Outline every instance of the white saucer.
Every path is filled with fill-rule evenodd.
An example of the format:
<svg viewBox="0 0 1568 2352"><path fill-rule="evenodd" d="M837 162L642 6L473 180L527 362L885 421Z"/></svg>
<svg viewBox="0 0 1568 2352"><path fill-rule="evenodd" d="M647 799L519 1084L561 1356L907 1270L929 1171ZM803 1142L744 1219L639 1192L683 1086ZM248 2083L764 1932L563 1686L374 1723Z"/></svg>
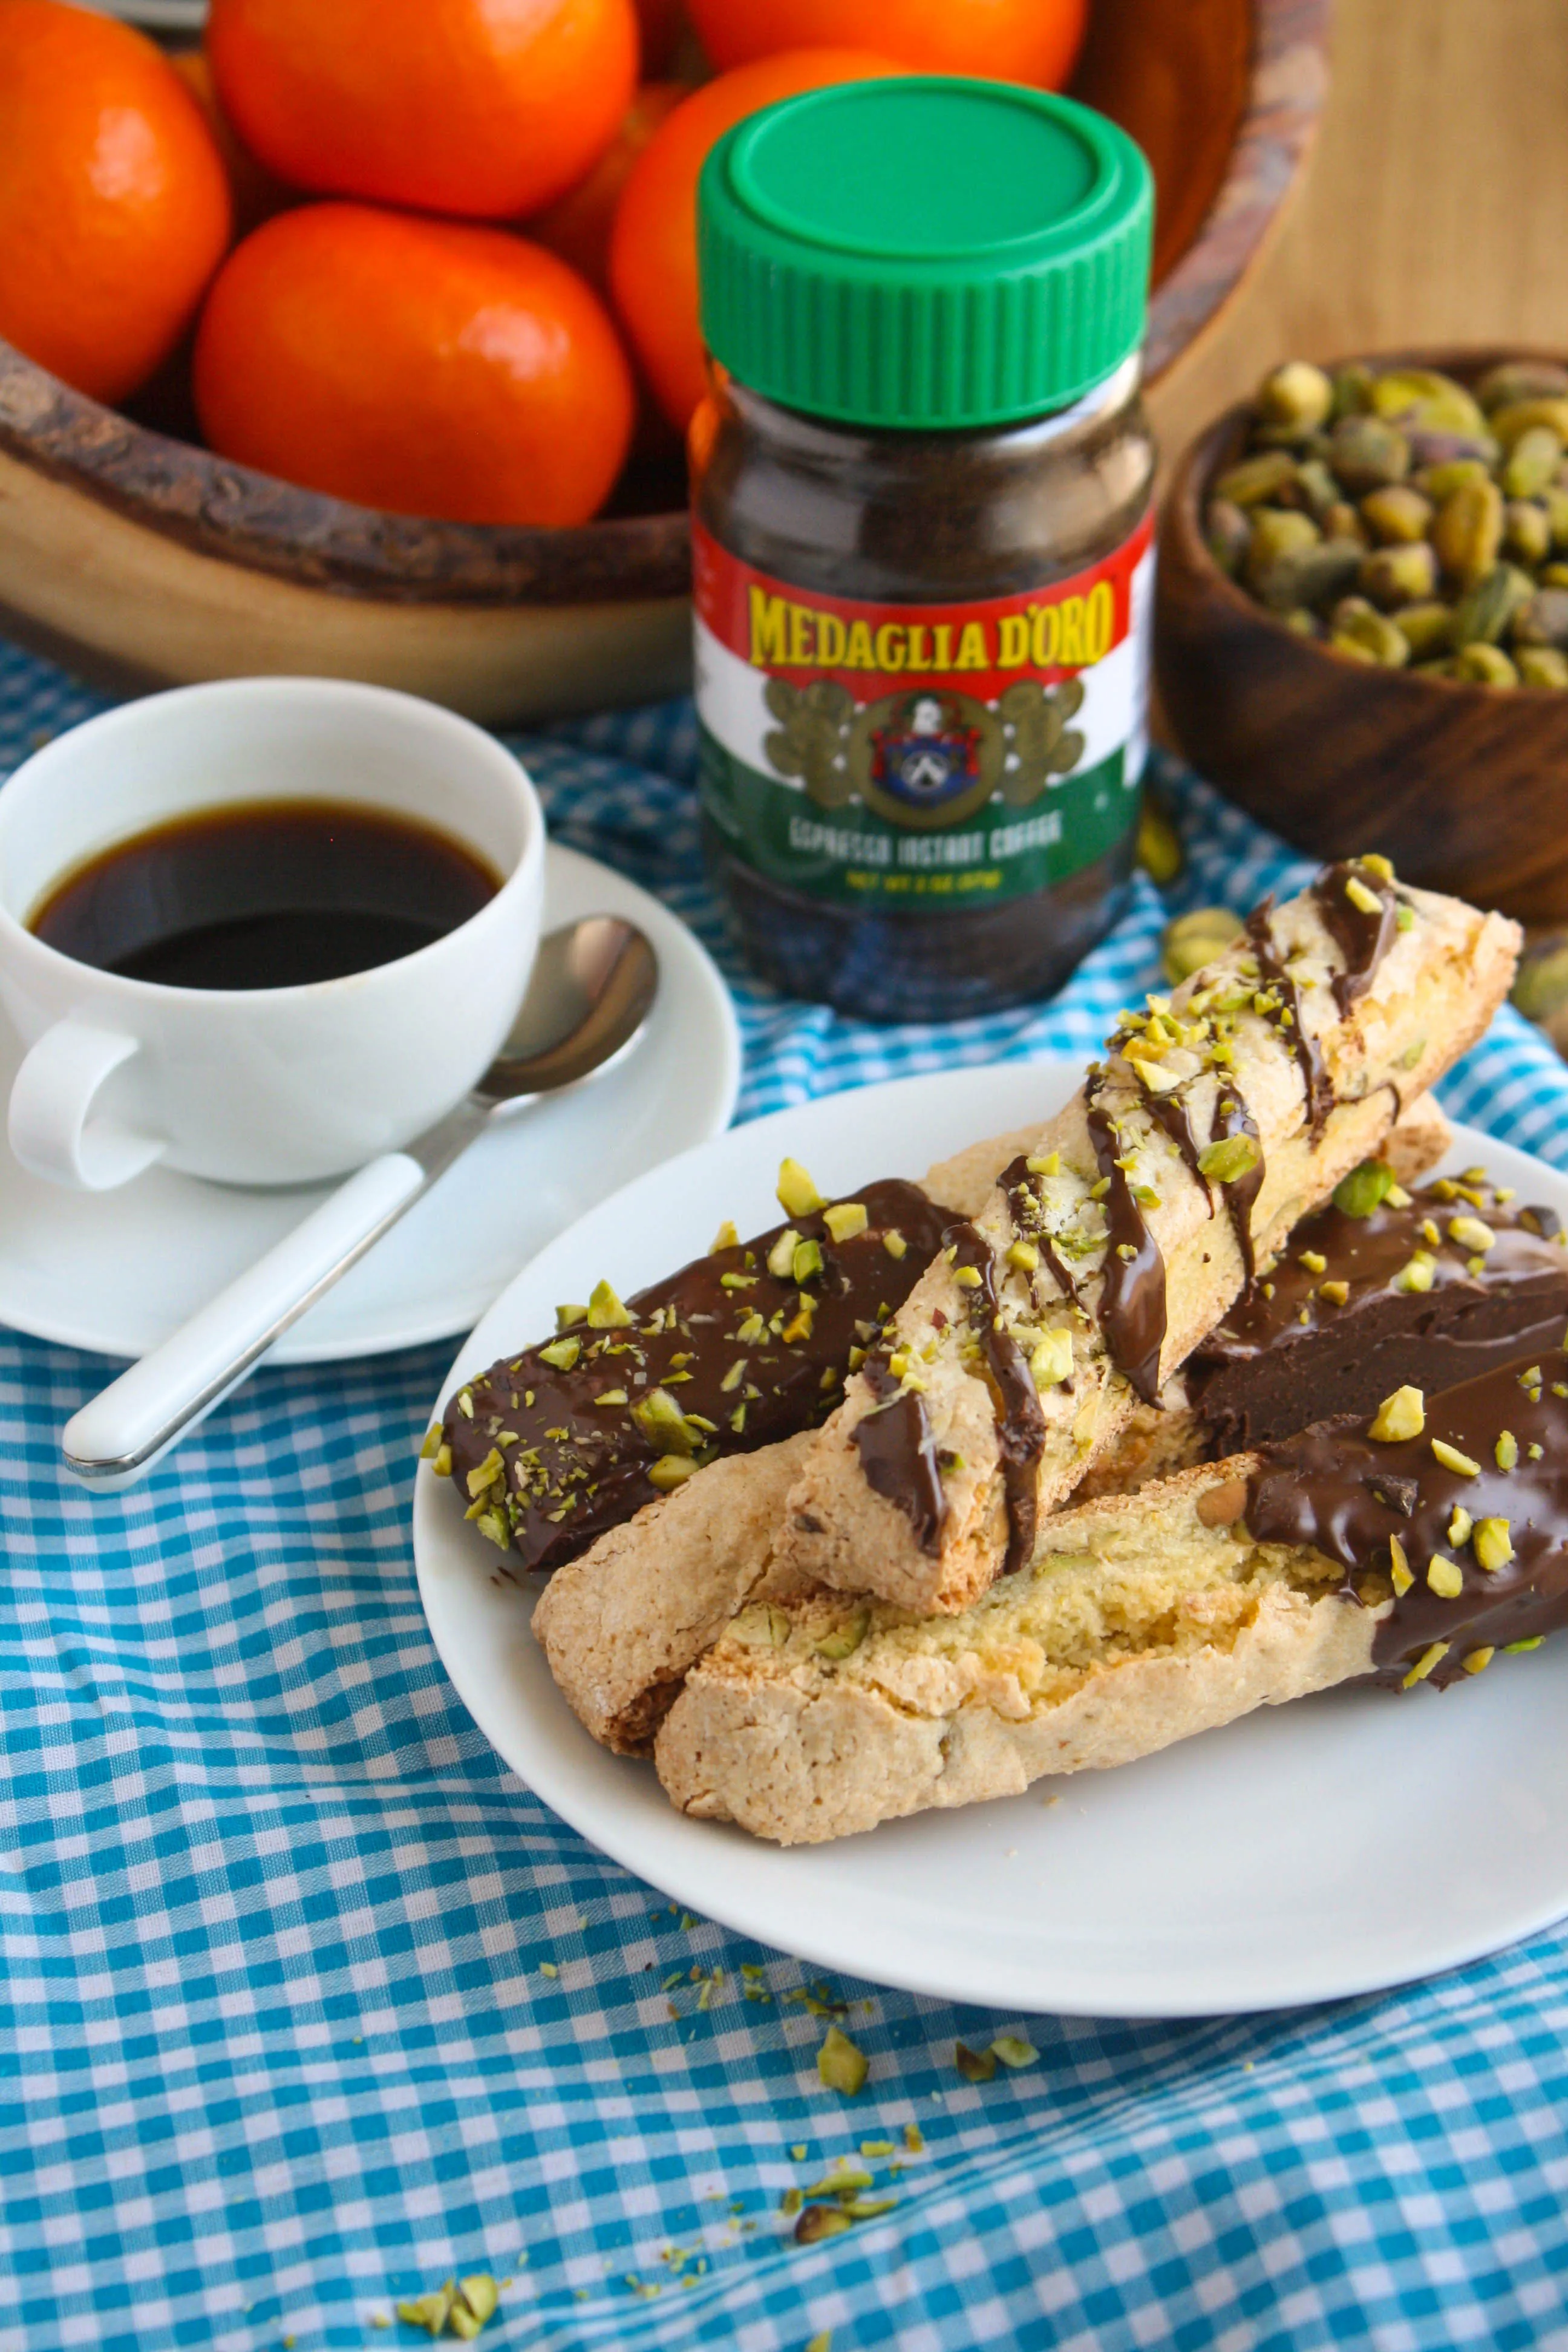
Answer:
<svg viewBox="0 0 1568 2352"><path fill-rule="evenodd" d="M595 912L624 914L642 926L658 954L661 984L647 1030L622 1067L540 1106L481 1139L386 1238L284 1338L272 1360L300 1363L386 1351L448 1335L472 1325L512 1272L595 1203L664 1158L716 1137L732 1117L740 1080L741 1045L731 998L716 968L689 930L653 898L596 861L553 845L547 850L545 929ZM9 1153L0 1118L0 1322L48 1339L124 1358L144 1354L296 1223L330 1187L279 1192L222 1187L156 1169L111 1194L81 1195L26 1176ZM4 1105L21 1045L0 1014L0 1105Z"/></svg>
<svg viewBox="0 0 1568 2352"><path fill-rule="evenodd" d="M456 1509L449 1488L421 1473L413 1526L421 1592L437 1650L474 1719L508 1763L575 1830L686 1907L819 1966L942 1998L1017 2011L1132 2016L1201 2015L1290 2006L1364 1992L1456 1966L1537 1931L1568 1912L1568 1636L1460 1688L1397 1697L1354 1686L1258 1714L1126 1768L1040 1783L1022 1798L899 1822L831 1845L784 1851L673 1811L647 1767L598 1748L566 1708L528 1631L528 1601ZM553 1328L552 1304L606 1275L626 1293L700 1252L724 1215L753 1232L777 1220L772 1192L780 1156L796 1154L828 1192L842 1192L876 1175L911 1174L973 1139L1050 1113L1080 1080L1081 1068L1058 1062L908 1079L763 1118L644 1177L557 1240L505 1291L461 1353L438 1398L502 1353ZM1483 1160L1498 1178L1568 1215L1568 1180L1522 1153L1459 1129L1452 1166Z"/></svg>

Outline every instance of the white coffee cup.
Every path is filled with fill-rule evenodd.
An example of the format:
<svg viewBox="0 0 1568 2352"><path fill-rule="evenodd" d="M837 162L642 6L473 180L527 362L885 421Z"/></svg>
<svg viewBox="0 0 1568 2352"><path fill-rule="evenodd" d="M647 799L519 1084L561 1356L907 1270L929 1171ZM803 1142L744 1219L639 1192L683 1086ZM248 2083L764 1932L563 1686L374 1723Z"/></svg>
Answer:
<svg viewBox="0 0 1568 2352"><path fill-rule="evenodd" d="M62 1183L99 1191L124 1182L155 1161L222 1182L276 1185L326 1179L404 1145L446 1115L495 1057L518 1009L536 952L542 914L545 826L533 787L517 760L481 729L423 699L376 687L314 678L261 677L200 685L144 698L88 721L31 757L0 790L0 1002L29 1049L14 1082L7 1122L12 1150L27 1170ZM326 800L418 819L457 838L502 877L502 887L475 915L429 945L378 968L307 985L234 992L173 987L102 971L57 951L26 929L29 917L63 877L114 845L176 817L238 803Z"/></svg>

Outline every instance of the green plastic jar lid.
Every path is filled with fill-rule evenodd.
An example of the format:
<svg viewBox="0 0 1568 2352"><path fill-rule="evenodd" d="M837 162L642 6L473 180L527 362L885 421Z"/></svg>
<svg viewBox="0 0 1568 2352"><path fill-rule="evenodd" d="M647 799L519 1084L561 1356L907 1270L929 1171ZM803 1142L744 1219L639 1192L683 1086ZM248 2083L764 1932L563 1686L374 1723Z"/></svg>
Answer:
<svg viewBox="0 0 1568 2352"><path fill-rule="evenodd" d="M699 242L703 333L710 352L740 382L788 408L861 426L920 430L1000 425L1062 409L1110 374L1142 342L1152 241L1152 183L1143 153L1119 126L1071 100L1017 86L968 79L911 77L832 85L779 102L733 128L708 156L699 188Z"/></svg>

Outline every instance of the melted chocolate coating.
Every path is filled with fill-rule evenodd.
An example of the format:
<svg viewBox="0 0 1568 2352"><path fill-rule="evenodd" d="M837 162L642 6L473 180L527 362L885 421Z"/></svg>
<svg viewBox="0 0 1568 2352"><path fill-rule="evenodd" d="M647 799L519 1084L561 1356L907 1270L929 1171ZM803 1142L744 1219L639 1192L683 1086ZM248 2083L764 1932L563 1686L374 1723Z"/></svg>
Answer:
<svg viewBox="0 0 1568 2352"><path fill-rule="evenodd" d="M863 1366L866 1380L880 1402L855 1425L853 1436L865 1478L874 1490L906 1512L921 1551L931 1558L937 1555L947 1507L930 1419L921 1393L904 1390L889 1367L886 1351L879 1349Z"/></svg>
<svg viewBox="0 0 1568 2352"><path fill-rule="evenodd" d="M980 1286L969 1292L971 1328L981 1341L996 1412L996 1427L1010 1533L1001 1573L1012 1574L1027 1563L1033 1553L1037 1520L1037 1465L1045 1444L1047 1426L1034 1381L1017 1341L1003 1326L995 1282L995 1260L989 1244L972 1223L963 1223L950 1229L945 1240L955 1250L955 1267L968 1267L980 1274Z"/></svg>
<svg viewBox="0 0 1568 2352"><path fill-rule="evenodd" d="M1521 1358L1427 1400L1422 1436L1403 1443L1381 1444L1353 1417L1321 1423L1296 1438L1268 1448L1248 1484L1246 1526L1256 1541L1310 1547L1346 1569L1346 1599L1374 1604L1392 1590L1392 1538L1401 1544L1414 1581L1375 1631L1374 1680L1397 1688L1433 1643L1446 1645L1426 1678L1441 1687L1460 1677L1474 1653L1533 1640L1568 1622L1568 1402L1567 1359ZM1490 1573L1477 1559L1473 1538L1456 1542L1449 1531L1456 1507L1472 1517L1507 1520L1513 1557ZM1462 1588L1454 1599L1442 1599L1426 1580L1434 1555L1458 1568ZM1443 1441L1479 1466L1474 1476L1444 1466L1432 1454L1433 1440ZM1500 1469L1495 1450L1504 1431L1517 1441L1517 1466ZM1538 1364L1542 1382L1526 1388L1520 1374Z"/></svg>
<svg viewBox="0 0 1568 2352"><path fill-rule="evenodd" d="M1311 891L1321 917L1344 959L1345 970L1333 981L1333 993L1342 1013L1368 991L1380 965L1396 936L1398 901L1391 887L1353 859L1331 864L1318 876ZM1346 886L1352 876L1379 899L1378 912L1370 913L1356 907L1346 894Z"/></svg>
<svg viewBox="0 0 1568 2352"><path fill-rule="evenodd" d="M1164 1260L1131 1191L1128 1172L1115 1163L1125 1152L1109 1116L1097 1101L1089 1100L1087 1121L1101 1179L1110 1184L1102 1203L1110 1239L1104 1264L1100 1318L1111 1360L1143 1402L1152 1404L1158 1397L1160 1353L1166 1331L1166 1289Z"/></svg>
<svg viewBox="0 0 1568 2352"><path fill-rule="evenodd" d="M1308 1123L1314 1139L1321 1131L1335 1101L1321 1048L1304 1024L1299 986L1287 972L1274 944L1270 925L1274 901L1270 894L1247 919L1246 928L1264 986L1278 994L1290 1017L1287 1024L1279 1013L1273 1017L1289 1043L1303 1080Z"/></svg>
<svg viewBox="0 0 1568 2352"><path fill-rule="evenodd" d="M1221 1086L1216 1108L1215 1139L1244 1135L1252 1140L1258 1151L1254 1165L1242 1175L1221 1186L1242 1259L1244 1282L1250 1284L1256 1273L1256 1249L1251 1220L1252 1210L1264 1181L1267 1168L1258 1125L1235 1083L1227 1080Z"/></svg>
<svg viewBox="0 0 1568 2352"><path fill-rule="evenodd" d="M1489 1187L1480 1184L1447 1202L1429 1185L1399 1209L1385 1202L1362 1219L1328 1205L1298 1226L1279 1263L1242 1297L1195 1351L1185 1368L1189 1397L1211 1433L1212 1449L1218 1454L1287 1437L1312 1421L1344 1412L1371 1414L1382 1398L1407 1382L1432 1392L1467 1381L1496 1363L1560 1347L1568 1309L1568 1251L1546 1236L1559 1226L1552 1211L1499 1202ZM1448 1227L1463 1215L1479 1215L1497 1237L1472 1271L1475 1253L1452 1239ZM1420 1250L1434 1259L1432 1289L1424 1293L1394 1289L1394 1279ZM1321 1296L1324 1280L1347 1285L1342 1305ZM1301 1263L1308 1253L1327 1261L1321 1272ZM1436 1224L1437 1244L1421 1228Z"/></svg>
<svg viewBox="0 0 1568 2352"><path fill-rule="evenodd" d="M696 1260L626 1301L632 1320L626 1328L598 1330L581 1323L561 1337L580 1341L579 1359L564 1370L543 1360L543 1342L494 1366L448 1404L442 1428L460 1495L494 1450L503 1464L506 1525L525 1566L552 1570L656 1497L647 1469L668 1448L632 1419L632 1407L661 1387L686 1414L711 1425L697 1432L700 1459L756 1449L815 1425L837 1403L852 1349L867 1347L934 1255L950 1216L914 1185L891 1180L869 1184L854 1196L868 1210L868 1229L848 1242L833 1242L821 1213L792 1220L795 1231L820 1247L824 1268L802 1284L769 1274L766 1256L784 1227ZM903 1234L906 1254L896 1260L883 1245L890 1230ZM742 1340L739 1329L753 1315L764 1327ZM620 1390L625 1404L597 1405L597 1396Z"/></svg>

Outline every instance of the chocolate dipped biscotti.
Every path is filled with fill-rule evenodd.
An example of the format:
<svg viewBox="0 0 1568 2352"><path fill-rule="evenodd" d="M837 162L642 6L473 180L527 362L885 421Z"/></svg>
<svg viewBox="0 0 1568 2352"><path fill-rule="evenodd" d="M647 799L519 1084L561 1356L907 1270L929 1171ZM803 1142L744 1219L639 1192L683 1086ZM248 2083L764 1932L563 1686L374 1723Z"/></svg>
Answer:
<svg viewBox="0 0 1568 2352"><path fill-rule="evenodd" d="M806 1430L753 1454L725 1458L600 1538L588 1550L559 1568L535 1610L533 1627L559 1685L584 1726L603 1743L624 1752L643 1752L690 1666L777 1564L787 1496L811 1440ZM1097 1491L1118 1491L1204 1457L1204 1430L1181 1399L1182 1410L1152 1413L1142 1406L1096 1466ZM1452 1130L1426 1097L1403 1116L1384 1145L1389 1164L1413 1178L1446 1150ZM972 1150L970 1192L975 1191L981 1168L1017 1155L1005 1139ZM923 1189L949 1196L964 1189L956 1161L929 1173Z"/></svg>
<svg viewBox="0 0 1568 2352"><path fill-rule="evenodd" d="M1040 1776L1125 1763L1255 1709L1362 1676L1400 1692L1461 1682L1568 1620L1568 1364L1561 1355L1509 1363L1428 1401L1409 1388L1385 1400L1375 1417L1321 1423L1295 1438L1118 1496L1076 1507L1045 1522L1034 1560L961 1613L923 1616L775 1574L689 1674L655 1742L659 1779L679 1810L788 1844L854 1834L891 1818L1018 1792Z"/></svg>
<svg viewBox="0 0 1568 2352"><path fill-rule="evenodd" d="M1512 978L1520 933L1505 919L1396 883L1384 860L1331 866L1300 898L1255 912L1243 940L1143 1013L1127 1016L1079 1095L1012 1164L976 1216L953 1229L805 1456L788 1499L779 1559L802 1578L921 1611L960 1610L1030 1558L1041 1522L1110 1443L1139 1399L1150 1404L1301 1217L1382 1145L1403 1102L1420 1095L1486 1027Z"/></svg>
<svg viewBox="0 0 1568 2352"><path fill-rule="evenodd" d="M1478 1168L1407 1191L1385 1159L1351 1172L1327 1206L1305 1220L1169 1384L1158 1408L1139 1407L1083 1483L1082 1496L1132 1491L1145 1479L1288 1436L1320 1418L1371 1412L1381 1397L1407 1383L1434 1393L1523 1354L1560 1351L1568 1324L1568 1238L1554 1210L1521 1201Z"/></svg>

